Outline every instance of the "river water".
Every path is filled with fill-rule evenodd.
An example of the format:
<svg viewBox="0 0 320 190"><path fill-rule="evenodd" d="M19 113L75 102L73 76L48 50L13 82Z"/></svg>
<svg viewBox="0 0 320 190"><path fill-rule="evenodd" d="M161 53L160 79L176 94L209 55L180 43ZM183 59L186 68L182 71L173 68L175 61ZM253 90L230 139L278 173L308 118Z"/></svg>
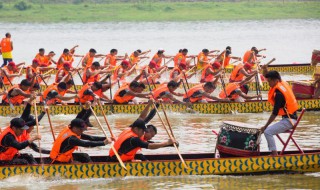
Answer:
<svg viewBox="0 0 320 190"><path fill-rule="evenodd" d="M164 48L167 55L173 55L181 48L188 48L190 54L198 54L203 48L216 49L222 49L229 45L233 47L233 55L242 56L245 51L253 46L269 49L263 54L267 55L267 59L277 58L276 64L302 63L310 62L311 53L313 49L319 49L320 35L320 20L275 20L273 21L241 21L197 22L172 22L122 23L34 24L25 23L17 24L1 24L0 33L11 32L14 44L14 58L16 62L25 61L29 64L39 48L44 47L47 52L51 50L55 51L58 57L64 48L70 48L74 45L79 44L77 54L85 54L90 48L94 48L100 53L106 54L112 48L117 48L120 54L129 53L139 48L143 50L152 49L151 57L158 48ZM133 177L110 179L73 180L36 178L31 176L21 176L0 180L0 189L237 189L241 188L252 189L320 189L319 172L311 174L287 175L237 176L194 176L139 178ZM223 115L203 115L183 113L169 113L175 135L180 144L180 152L187 153L214 152L216 139L211 130L218 130L223 121L229 120L249 123L261 127L267 120L270 113ZM308 149L315 148L320 148L320 118L318 112L307 112L302 120L301 124L295 134L295 138L302 148ZM115 134L118 134L135 120L139 115L118 114L107 116ZM40 123L43 127L39 128L43 137L42 144L43 148L51 149L52 140L47 118L45 117ZM74 115L60 115L51 117L56 134L76 116ZM164 129L160 126L160 121L156 116L152 123L158 127L158 133L154 139L156 141L162 141L167 139ZM90 149L81 148L81 152L87 152L91 155L102 155L107 154L109 146ZM164 148L157 150L144 150L143 154L174 153L174 148ZM302 73L298 75L283 76L289 79L307 79L311 77ZM96 127L85 132L89 134L103 135ZM6 126L11 118L1 117L0 122L1 126ZM268 150L263 136L261 144L262 151ZM38 155L30 150L24 150L30 153ZM92 123L96 124L95 119L91 118ZM288 149L295 149L291 144ZM278 141L278 148L282 148ZM104 118L99 117L102 123Z"/></svg>

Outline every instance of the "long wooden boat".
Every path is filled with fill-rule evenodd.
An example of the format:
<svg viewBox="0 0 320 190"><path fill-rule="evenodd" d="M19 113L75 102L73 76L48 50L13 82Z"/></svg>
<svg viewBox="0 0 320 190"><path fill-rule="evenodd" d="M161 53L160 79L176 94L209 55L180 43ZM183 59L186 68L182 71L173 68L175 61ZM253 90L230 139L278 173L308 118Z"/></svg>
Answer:
<svg viewBox="0 0 320 190"><path fill-rule="evenodd" d="M42 165L1 166L0 167L0 179L2 179L14 176L27 174L28 175L48 177L75 179L96 178L111 178L115 177L142 176L171 176L194 175L226 175L235 174L240 175L255 174L278 173L291 173L320 172L320 150L305 151L305 154L299 154L293 151L287 151L284 155L272 157L267 155L268 153L261 153L261 156L249 157L215 158L213 153L182 154L182 156L185 160L188 168L185 168L177 155L145 155L149 161L141 162L129 162L125 163L127 170L121 167L119 163L111 162L105 162L106 156L100 156L92 157L93 163L66 164Z"/></svg>
<svg viewBox="0 0 320 190"><path fill-rule="evenodd" d="M221 102L201 103L197 103L192 105L192 110L187 109L186 105L182 104L165 104L165 109L174 112L185 112L192 111L197 113L208 114L227 114L232 112L245 113L251 113L268 112L272 111L272 105L265 100L261 101L254 100L241 103L227 103ZM118 113L135 114L139 114L145 108L146 104L104 104L103 107L106 113ZM50 113L55 115L64 114L75 114L79 113L81 109L80 105L71 104L67 105L56 105L50 106ZM298 102L300 108L305 108L308 110L320 110L320 99L299 99ZM14 116L22 114L24 107L22 106L15 106L13 111L9 106L0 106L0 116ZM94 107L96 113L102 115L101 111L98 107ZM38 111L40 112L43 106L38 106Z"/></svg>
<svg viewBox="0 0 320 190"><path fill-rule="evenodd" d="M311 64L309 63L303 63L299 64L284 64L270 65L269 68L271 70L275 70L279 72L294 73L310 73L314 72L315 67L311 66ZM226 67L226 72L230 73L233 69L232 65L231 67L227 68ZM54 76L57 72L57 70L55 69L47 73L50 74L54 74ZM22 73L25 74L25 69L24 70L23 68Z"/></svg>

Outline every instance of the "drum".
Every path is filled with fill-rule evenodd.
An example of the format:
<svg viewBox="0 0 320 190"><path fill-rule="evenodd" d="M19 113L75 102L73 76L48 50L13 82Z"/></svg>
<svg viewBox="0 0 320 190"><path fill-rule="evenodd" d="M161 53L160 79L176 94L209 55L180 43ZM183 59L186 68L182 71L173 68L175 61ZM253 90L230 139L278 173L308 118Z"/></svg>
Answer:
<svg viewBox="0 0 320 190"><path fill-rule="evenodd" d="M312 66L316 66L317 63L320 63L320 51L318 50L313 50L312 54L311 63Z"/></svg>
<svg viewBox="0 0 320 190"><path fill-rule="evenodd" d="M313 97L315 91L315 87L313 85L311 81L300 81L298 82L292 82L292 90L296 98L312 98L312 95Z"/></svg>
<svg viewBox="0 0 320 190"><path fill-rule="evenodd" d="M259 129L255 127L244 123L229 121L224 121L220 128L216 147L219 152L220 157L242 157L255 156L260 155L260 149L259 147L261 134Z"/></svg>

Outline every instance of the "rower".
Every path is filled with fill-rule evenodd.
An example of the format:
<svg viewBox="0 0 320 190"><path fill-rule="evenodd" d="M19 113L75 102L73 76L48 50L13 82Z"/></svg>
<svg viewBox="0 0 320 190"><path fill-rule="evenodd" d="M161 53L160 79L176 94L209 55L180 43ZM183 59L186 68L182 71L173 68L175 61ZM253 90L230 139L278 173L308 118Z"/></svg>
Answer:
<svg viewBox="0 0 320 190"><path fill-rule="evenodd" d="M83 74L83 80L84 84L91 82L99 82L100 80L100 74L108 73L109 71L101 69L100 64L99 62L93 62L91 66L90 67L86 67Z"/></svg>
<svg viewBox="0 0 320 190"><path fill-rule="evenodd" d="M203 68L208 64L210 63L209 57L214 57L216 56L211 54L215 52L219 50L215 50L209 51L208 49L204 49L198 54L197 59L197 68L198 70Z"/></svg>
<svg viewBox="0 0 320 190"><path fill-rule="evenodd" d="M222 72L221 64L218 62L213 62L212 64L208 64L204 67L202 71L201 78L200 82L202 83L207 82L212 82L215 78L219 78L220 74L221 70Z"/></svg>
<svg viewBox="0 0 320 190"><path fill-rule="evenodd" d="M257 71L252 71L252 65L248 63L242 64L243 63L239 63L233 70L231 73L230 77L229 82L239 82L243 80L245 76L247 78L253 76L251 75L255 75L259 72Z"/></svg>
<svg viewBox="0 0 320 190"><path fill-rule="evenodd" d="M11 35L10 33L6 33L5 36L5 38L2 38L1 42L0 40L0 54L2 54L3 59L3 63L1 67L6 66L9 62L13 61L12 50L13 52L13 43L11 39Z"/></svg>
<svg viewBox="0 0 320 190"><path fill-rule="evenodd" d="M135 68L131 68L130 70L130 65L129 61L125 60L123 60L119 66L114 70L113 76L113 80L116 80L125 81L125 77L128 76L133 73L134 69Z"/></svg>
<svg viewBox="0 0 320 190"><path fill-rule="evenodd" d="M29 128L25 123L25 121L21 118L15 118L10 121L10 126L7 127L0 135L0 164L3 165L21 165L36 164L36 162L33 157L27 154L22 154L18 151L24 149L36 140L41 140L41 136L40 135L36 135L29 139L22 142L19 142L19 137L23 134L25 130L29 129Z"/></svg>
<svg viewBox="0 0 320 190"><path fill-rule="evenodd" d="M147 129L145 122L141 119L137 119L134 123L130 125L130 129L127 129L122 132L118 137L114 144L114 147L118 153L122 161L134 161L137 151L141 149L141 148L152 149L156 149L172 145L173 143L177 143L170 139L165 142L159 143L153 143L145 142L142 138L145 133ZM116 162L117 160L113 150L111 149L110 148L109 155L109 160L112 161Z"/></svg>
<svg viewBox="0 0 320 190"><path fill-rule="evenodd" d="M40 47L39 52L35 57L34 59L37 59L39 62L39 67L48 67L53 64L52 63L56 64L56 62L52 59L55 55L56 54L52 51L50 51L48 55L45 55L45 49Z"/></svg>
<svg viewBox="0 0 320 190"><path fill-rule="evenodd" d="M88 83L84 85L83 86L78 93L78 97L80 98L76 98L75 102L77 103L82 102L80 103L84 104L88 101L93 102L95 104L96 104L98 99L99 99L99 94L103 93L101 92L102 86L101 82L95 82L93 83Z"/></svg>
<svg viewBox="0 0 320 190"><path fill-rule="evenodd" d="M222 98L230 98L231 101L239 102L243 102L246 100L252 99L255 98L261 98L261 94L252 96L247 95L245 92L243 92L241 87L248 83L251 79L251 78L255 76L256 75L253 75L240 82L228 83L224 91L224 89L219 93L219 97ZM244 89L247 91L248 91L248 89Z"/></svg>
<svg viewBox="0 0 320 190"><path fill-rule="evenodd" d="M142 83L140 83L135 80L128 85L127 83L122 84L118 90L116 92L114 96L113 102L116 104L123 104L134 103L138 103L132 99L136 98L134 97L145 98L149 98L150 93L143 93L143 90L146 88L144 84Z"/></svg>
<svg viewBox="0 0 320 190"><path fill-rule="evenodd" d="M163 84L158 87L157 88L153 90L153 96L155 99L156 100L162 99L164 102L169 103L180 103L184 104L185 103L181 101L174 97L174 95L177 96L182 96L185 94L175 92L179 87L182 80L181 78L180 82L176 82L172 80L167 84Z"/></svg>
<svg viewBox="0 0 320 190"><path fill-rule="evenodd" d="M31 84L27 79L23 79L20 83L19 85L14 85L10 88L8 90L8 94L5 94L2 98L2 104L5 105L9 105L9 103L12 103L14 105L21 105L23 101L25 98L29 98L32 96L29 91ZM8 100L7 96L9 96L9 100Z"/></svg>
<svg viewBox="0 0 320 190"><path fill-rule="evenodd" d="M231 59L235 59L239 61L241 61L241 57L238 57L232 56L231 47L229 46L227 46L225 50L217 57L215 61L219 62L222 66L223 65L224 68L228 66L230 62Z"/></svg>
<svg viewBox="0 0 320 190"><path fill-rule="evenodd" d="M134 65L139 63L141 59L148 58L150 57L144 56L142 55L146 55L144 54L148 53L152 51L150 50L143 52L139 49L135 51L130 55L129 59L130 67L130 68Z"/></svg>
<svg viewBox="0 0 320 190"><path fill-rule="evenodd" d="M276 71L267 71L267 67L263 67L264 75L268 82L270 89L268 95L268 100L273 106L273 110L267 122L261 129L265 136L268 144L268 146L272 156L278 155L276 145L273 136L291 129L297 121L297 111L299 106L291 88L288 83L282 80L280 74ZM272 125L270 125L278 115L282 116L282 119L278 122L277 122Z"/></svg>
<svg viewBox="0 0 320 190"><path fill-rule="evenodd" d="M179 67L174 67L170 73L170 75L169 79L171 80L178 81L182 78L184 78L184 74L187 68L187 67L186 63L181 61L178 66ZM195 76L195 72L191 73L193 74L187 75L186 73L186 76L189 80L194 74Z"/></svg>
<svg viewBox="0 0 320 190"><path fill-rule="evenodd" d="M43 77L38 77L36 81L40 84L42 82L42 78L45 79L50 77L50 75L44 76L41 75L42 71L48 70L52 68L48 67L39 67L39 60L35 59L34 60L33 58L32 65L27 67L26 70L26 79L30 81L31 81L35 78L37 74L42 76Z"/></svg>
<svg viewBox="0 0 320 190"><path fill-rule="evenodd" d="M65 105L67 104L61 101L68 101L78 97L77 93L73 96L65 97L65 95L67 91L68 90L67 85L65 82L61 82L59 83L54 83L46 88L43 93L43 97L41 98L42 102L43 100L45 101L47 105L53 105L61 103L61 104Z"/></svg>
<svg viewBox="0 0 320 190"><path fill-rule="evenodd" d="M158 66L155 61L151 60L149 64L142 69L146 74L150 83L151 80L151 82L156 84L160 84L159 79L164 72L167 68L167 66L158 67ZM141 75L140 82L147 84L147 81L145 79L146 76L145 75Z"/></svg>
<svg viewBox="0 0 320 190"><path fill-rule="evenodd" d="M184 95L183 100L184 102L199 103L207 103L207 100L205 99L209 99L219 101L231 101L227 98L221 99L217 97L211 95L216 88L216 83L219 78L217 77L216 81L212 82L207 82L204 84L199 84L189 89L187 93Z"/></svg>
<svg viewBox="0 0 320 190"><path fill-rule="evenodd" d="M182 52L177 53L174 57L173 62L174 60L174 67L178 67L178 65L182 62L186 63L188 69L190 67L190 63L191 59L187 60L187 58L193 58L193 56L187 56L188 52L188 49L185 48L180 51Z"/></svg>
<svg viewBox="0 0 320 190"><path fill-rule="evenodd" d="M100 57L104 55L100 54L95 54L97 53L95 49L91 48L87 54L85 56L82 61L82 67L85 68L90 68L93 62L95 57Z"/></svg>
<svg viewBox="0 0 320 190"><path fill-rule="evenodd" d="M79 46L77 45L70 49L70 50L66 48L64 49L62 54L61 55L58 60L57 65L56 65L58 70L62 68L64 63L67 62L71 64L71 66L74 60L73 56L75 52L75 49Z"/></svg>
<svg viewBox="0 0 320 190"><path fill-rule="evenodd" d="M250 63L248 64L254 65L256 63L257 59L257 57L261 57L265 58L267 56L263 55L259 55L259 52L267 50L265 48L263 49L258 50L256 47L252 47L251 50L246 51L243 57L243 63Z"/></svg>
<svg viewBox="0 0 320 190"><path fill-rule="evenodd" d="M165 50L162 48L160 48L154 56L153 55L152 61L156 62L157 66L160 67L161 67L162 59L165 58L172 58L169 56L165 56L164 54Z"/></svg>
<svg viewBox="0 0 320 190"><path fill-rule="evenodd" d="M72 77L68 76L70 71L71 71L72 67L71 63L67 62L66 61L63 65L63 67L58 70L56 74L55 81L55 83L63 82L67 81Z"/></svg>
<svg viewBox="0 0 320 190"><path fill-rule="evenodd" d="M119 60L123 60L123 57L119 56L117 56L118 50L116 49L111 49L109 54L106 55L106 58L104 63L104 67L108 67L115 68L117 65L117 61Z"/></svg>
<svg viewBox="0 0 320 190"><path fill-rule="evenodd" d="M77 162L86 163L92 162L90 156L86 153L74 153L78 146L83 147L91 147L104 146L107 144L111 143L111 139L104 137L100 137L88 135L83 133L88 127L82 119L76 118L71 121L70 125L66 127L62 130L57 138L54 143L50 154L51 164L66 163L73 163Z"/></svg>
<svg viewBox="0 0 320 190"><path fill-rule="evenodd" d="M5 85L10 85L12 84L15 77L19 77L23 74L19 73L21 74L14 74L17 73L18 69L19 66L25 64L24 62L17 65L12 61L8 63L8 65L1 68L3 73L2 78L3 76L3 81Z"/></svg>

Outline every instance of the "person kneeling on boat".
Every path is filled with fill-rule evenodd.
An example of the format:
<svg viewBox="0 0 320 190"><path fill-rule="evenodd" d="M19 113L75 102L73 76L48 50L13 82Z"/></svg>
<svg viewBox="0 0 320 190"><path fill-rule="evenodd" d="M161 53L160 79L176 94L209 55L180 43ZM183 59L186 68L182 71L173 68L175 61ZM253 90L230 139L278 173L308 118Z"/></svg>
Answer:
<svg viewBox="0 0 320 190"><path fill-rule="evenodd" d="M216 86L214 82L207 82L204 84L200 84L195 86L188 90L188 92L184 95L183 100L184 102L199 103L207 103L207 99L209 99L219 101L231 101L227 98L221 99L217 97L211 95L216 88ZM217 79L219 79L218 77Z"/></svg>
<svg viewBox="0 0 320 190"><path fill-rule="evenodd" d="M122 85L116 92L114 96L113 102L116 104L127 104L130 102L136 103L132 101L135 97L144 98L149 98L150 93L143 93L144 88L145 90L145 85L134 80L129 85L126 83L122 84Z"/></svg>
<svg viewBox="0 0 320 190"><path fill-rule="evenodd" d="M26 79L23 79L20 83L19 85L14 85L9 89L8 90L8 94L3 96L2 99L2 104L7 105L11 103L14 105L21 105L24 99L32 96L33 95L29 93L30 86L31 88L32 83ZM9 98L7 97L8 95L9 97Z"/></svg>
<svg viewBox="0 0 320 190"><path fill-rule="evenodd" d="M175 96L182 96L185 94L181 93L175 92L179 87L183 79L181 79L180 82L176 82L173 80L172 80L167 84L163 84L159 86L155 89L153 91L153 96L155 99L156 100L162 99L165 103L180 103L185 104L185 102L183 102L174 97Z"/></svg>
<svg viewBox="0 0 320 190"><path fill-rule="evenodd" d="M223 88L219 94L220 99L221 98L230 98L231 101L239 102L243 102L246 100L252 99L255 98L260 98L261 96L261 94L252 96L247 95L245 92L243 92L242 88L245 84L249 82L254 75L253 75L249 77L240 82L238 82L228 83L224 90ZM248 90L247 88L246 91Z"/></svg>
<svg viewBox="0 0 320 190"><path fill-rule="evenodd" d="M42 100L46 101L47 105L55 104L60 103L65 104L67 104L61 101L66 101L71 100L78 97L77 93L73 96L68 97L64 97L68 89L67 90L67 85L65 82L61 82L58 84L55 83L51 85L45 90L44 89Z"/></svg>
<svg viewBox="0 0 320 190"><path fill-rule="evenodd" d="M0 135L0 164L3 165L20 165L35 164L37 163L33 157L32 155L26 154L20 154L19 151L25 148L31 144L36 140L41 140L41 136L40 135L36 135L29 139L22 142L19 142L19 137L23 134L25 130L29 129L25 122L22 118L15 118L10 121L10 126L7 127Z"/></svg>
<svg viewBox="0 0 320 190"><path fill-rule="evenodd" d="M297 117L298 104L291 88L288 83L282 80L280 74L276 71L272 71L266 72L264 69L265 77L269 83L270 89L268 95L268 101L273 105L273 109L272 113L267 122L261 129L262 132L264 132L268 145L270 152L271 150L271 155L277 155L277 151L275 141L273 135L279 134L284 132L292 128L295 123L296 123ZM282 116L282 119L278 122L272 125L270 125L278 115Z"/></svg>
<svg viewBox="0 0 320 190"><path fill-rule="evenodd" d="M87 163L92 161L87 153L74 153L78 146L83 147L91 147L104 146L107 144L111 143L111 139L104 137L99 137L83 134L84 131L87 130L87 124L81 119L77 118L72 120L69 126L62 130L57 138L54 143L50 155L51 163L70 163L75 162Z"/></svg>
<svg viewBox="0 0 320 190"><path fill-rule="evenodd" d="M143 135L147 132L147 128L144 121L141 119L137 119L133 124L131 124L130 129L127 129L120 134L118 138L114 143L114 147L118 153L122 161L134 161L137 151L141 149L141 148L152 149L156 149L172 145L173 143L177 143L169 139L168 141L159 143L153 143L145 142L143 138ZM112 161L117 161L114 151L110 148L109 155L109 160Z"/></svg>

